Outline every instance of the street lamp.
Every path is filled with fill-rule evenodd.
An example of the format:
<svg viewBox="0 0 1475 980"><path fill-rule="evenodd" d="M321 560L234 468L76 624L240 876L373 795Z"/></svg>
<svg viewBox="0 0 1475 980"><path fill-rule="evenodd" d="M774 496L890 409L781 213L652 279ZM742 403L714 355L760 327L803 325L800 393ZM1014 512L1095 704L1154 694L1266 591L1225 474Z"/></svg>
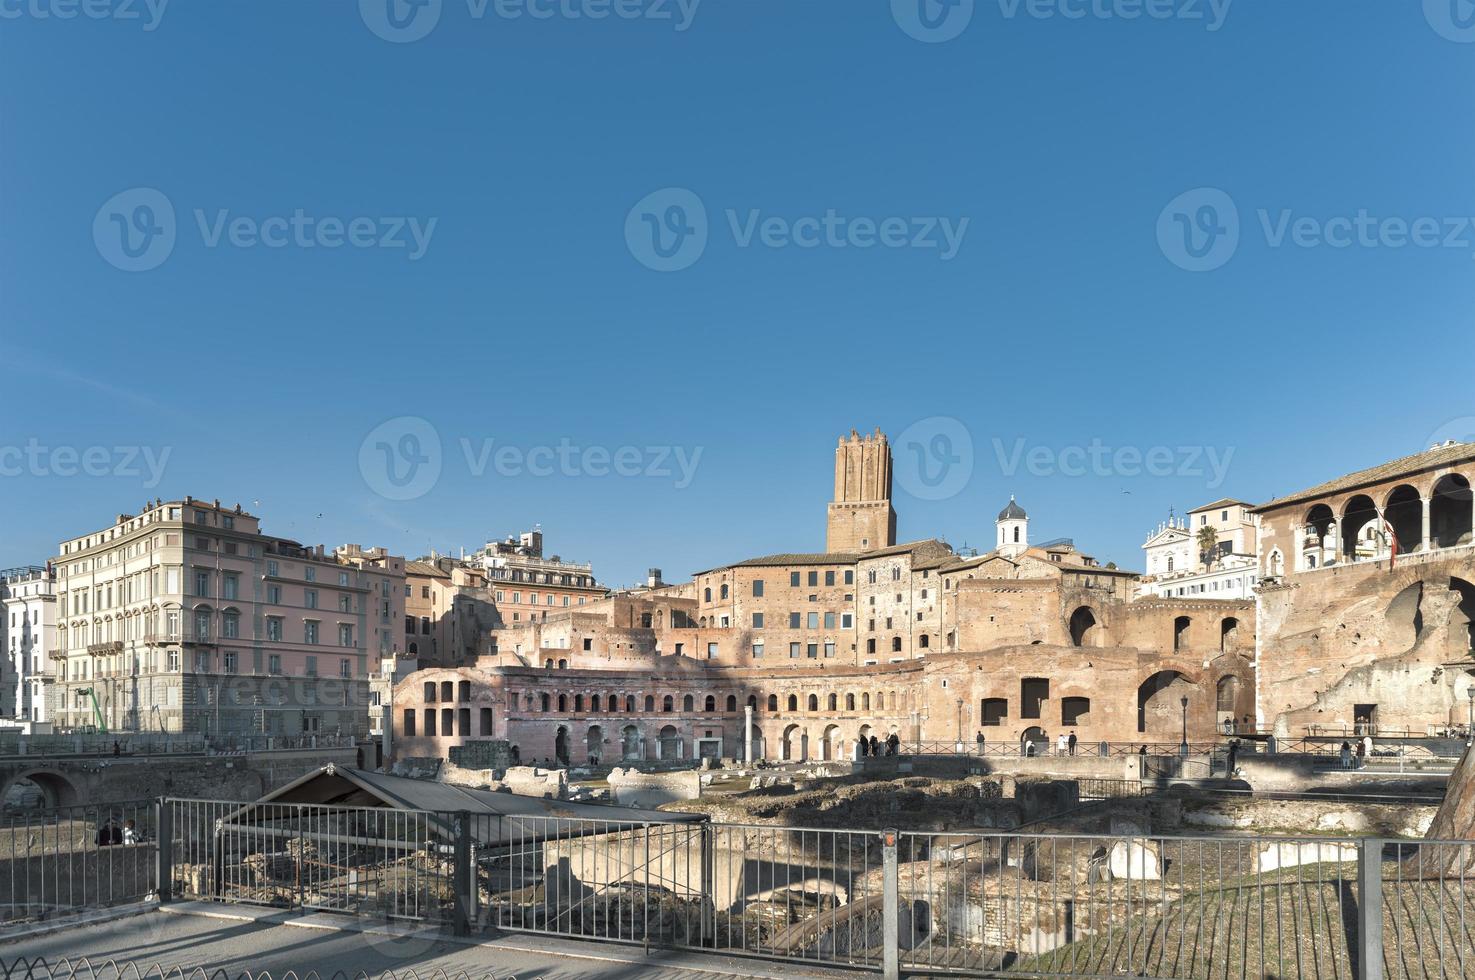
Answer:
<svg viewBox="0 0 1475 980"><path fill-rule="evenodd" d="M1186 759L1189 754L1189 747L1187 739L1187 726L1186 717L1189 700L1187 696L1183 696L1180 700L1180 704L1182 708L1182 741L1180 745L1180 753L1182 757Z"/></svg>

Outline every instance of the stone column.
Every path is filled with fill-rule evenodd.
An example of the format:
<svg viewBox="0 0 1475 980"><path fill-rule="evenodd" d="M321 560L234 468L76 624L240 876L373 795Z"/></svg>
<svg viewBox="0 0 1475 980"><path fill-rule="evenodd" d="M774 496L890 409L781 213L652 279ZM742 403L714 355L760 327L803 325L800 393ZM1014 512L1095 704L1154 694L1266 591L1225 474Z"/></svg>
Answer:
<svg viewBox="0 0 1475 980"><path fill-rule="evenodd" d="M745 705L745 712L744 735L744 762L747 764L753 764L752 747L753 709L752 705Z"/></svg>
<svg viewBox="0 0 1475 980"><path fill-rule="evenodd" d="M1429 552L1433 547L1431 530L1432 518L1432 497L1422 497L1422 533L1420 552Z"/></svg>
<svg viewBox="0 0 1475 980"><path fill-rule="evenodd" d="M1329 524L1328 534L1332 537L1332 558L1334 563L1340 563L1342 559L1342 533L1341 520L1335 520ZM1323 564L1325 564L1325 548L1323 548Z"/></svg>

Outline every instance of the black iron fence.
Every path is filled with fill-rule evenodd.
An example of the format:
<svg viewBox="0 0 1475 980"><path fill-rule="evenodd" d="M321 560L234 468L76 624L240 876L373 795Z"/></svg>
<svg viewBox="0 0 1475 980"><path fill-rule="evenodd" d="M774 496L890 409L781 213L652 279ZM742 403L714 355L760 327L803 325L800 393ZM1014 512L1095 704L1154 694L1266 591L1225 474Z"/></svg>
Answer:
<svg viewBox="0 0 1475 980"><path fill-rule="evenodd" d="M613 807L608 819L171 799L106 807L80 807L12 820L9 918L13 921L144 898L238 902L434 924L456 933L532 933L658 948L703 950L882 972L1159 977L1411 977L1475 975L1475 843L1459 841L1155 835L1127 826L1114 835L888 831L716 823L674 815L669 822L628 819ZM1132 780L1096 780L1080 787L1084 800L1131 794Z"/></svg>

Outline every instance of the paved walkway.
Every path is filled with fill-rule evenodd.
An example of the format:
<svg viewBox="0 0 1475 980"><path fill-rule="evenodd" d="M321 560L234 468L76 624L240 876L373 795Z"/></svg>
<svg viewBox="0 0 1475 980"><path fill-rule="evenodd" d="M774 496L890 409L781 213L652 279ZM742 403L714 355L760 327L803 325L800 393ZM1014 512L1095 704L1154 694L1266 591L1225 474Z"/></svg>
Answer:
<svg viewBox="0 0 1475 980"><path fill-rule="evenodd" d="M275 910L197 903L182 903L113 920L0 943L0 965L9 968L20 958L31 962L42 956L55 969L61 960L87 958L97 971L106 960L134 963L142 973L157 964L155 976L174 967L220 971L233 980L248 972L268 971L277 980L293 970L299 978L314 970L325 980L340 972L350 977L362 973L375 980L386 973L419 975L464 973L469 980L487 977L556 980L596 977L608 980L718 980L722 978L851 978L865 974L813 969L739 958L664 952L646 956L638 949L609 944L568 942L544 937L518 936L487 942L460 941L434 931L393 927L335 915L291 915Z"/></svg>

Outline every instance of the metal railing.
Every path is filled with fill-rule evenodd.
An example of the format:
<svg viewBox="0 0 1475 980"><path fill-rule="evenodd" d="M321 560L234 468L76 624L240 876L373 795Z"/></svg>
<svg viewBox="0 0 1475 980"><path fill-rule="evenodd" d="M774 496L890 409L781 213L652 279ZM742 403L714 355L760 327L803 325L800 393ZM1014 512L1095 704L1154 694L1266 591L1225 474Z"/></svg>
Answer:
<svg viewBox="0 0 1475 980"><path fill-rule="evenodd" d="M12 733L0 733L0 756L37 755L112 755L116 749L120 754L138 755L184 753L199 753L204 751L205 741L203 735L179 733L117 732L111 733L24 735Z"/></svg>
<svg viewBox="0 0 1475 980"><path fill-rule="evenodd" d="M297 804L247 804L202 800L171 799L161 802L170 836L168 880L171 895L279 907L344 912L381 918L451 923L456 904L451 882L455 862L456 816L427 811Z"/></svg>
<svg viewBox="0 0 1475 980"><path fill-rule="evenodd" d="M85 910L141 901L157 891L157 800L78 806L0 815L0 888L4 889L0 920L5 925L50 919Z"/></svg>
<svg viewBox="0 0 1475 980"><path fill-rule="evenodd" d="M890 978L909 971L1100 977L1411 977L1475 975L1475 842L1144 834L1130 827L1114 835L849 830L708 822L674 814L670 822L625 818L616 809L608 819L168 799L148 803L71 808L11 822L10 920L136 900L147 895L317 910L438 925L456 933L523 932L647 947L712 951L808 964L878 970ZM1079 787L1083 800L1131 794L1132 780L1096 780ZM98 828L129 818L145 844L104 843Z"/></svg>
<svg viewBox="0 0 1475 980"><path fill-rule="evenodd" d="M31 958L0 959L0 980L274 980L272 971L241 967L235 968L173 965L112 958L95 962L85 957L62 957L53 962L39 956ZM516 980L515 975L499 973L495 970L477 971L436 969L432 972L411 968L398 972L390 970L376 971L317 970L305 965L278 971L281 980Z"/></svg>

